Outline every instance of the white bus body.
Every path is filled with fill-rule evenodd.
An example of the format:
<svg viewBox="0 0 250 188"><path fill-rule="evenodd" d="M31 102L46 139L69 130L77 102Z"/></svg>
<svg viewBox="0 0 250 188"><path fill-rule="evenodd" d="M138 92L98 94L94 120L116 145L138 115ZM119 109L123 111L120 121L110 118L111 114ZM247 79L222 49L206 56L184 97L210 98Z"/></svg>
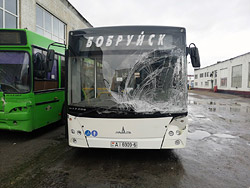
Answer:
<svg viewBox="0 0 250 188"><path fill-rule="evenodd" d="M73 147L94 148L155 149L164 149L181 148L185 147L188 129L187 116L187 63L186 58L188 53L193 54L191 57L192 63L199 60L198 51L196 47L192 49L186 47L186 37L185 28L174 27L142 26L124 26L120 27L90 28L76 31L71 31L69 35L69 49L67 53L67 95L68 131L69 145Z"/></svg>
<svg viewBox="0 0 250 188"><path fill-rule="evenodd" d="M73 116L69 115L68 120L69 145L74 147L105 148L123 148L146 149L162 149L181 148L185 147L188 127L187 122L187 117L178 118L171 122L172 117L160 118L131 119L118 119L96 118L85 118ZM86 131L88 131L92 134L88 135Z"/></svg>

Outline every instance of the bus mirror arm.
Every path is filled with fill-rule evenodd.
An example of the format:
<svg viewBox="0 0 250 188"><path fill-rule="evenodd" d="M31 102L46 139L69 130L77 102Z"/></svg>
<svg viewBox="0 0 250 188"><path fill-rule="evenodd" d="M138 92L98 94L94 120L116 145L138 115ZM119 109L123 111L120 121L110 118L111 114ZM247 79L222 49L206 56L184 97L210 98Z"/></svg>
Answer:
<svg viewBox="0 0 250 188"><path fill-rule="evenodd" d="M53 67L55 56L55 50L49 48L52 46L61 48L65 48L66 50L66 45L62 43L56 42L52 42L54 43L49 44L47 51L46 62L47 66L47 70L45 71L50 72L51 72Z"/></svg>
<svg viewBox="0 0 250 188"><path fill-rule="evenodd" d="M193 43L192 43L188 46L190 47L186 47L186 54L187 56L189 53L191 61L193 67L195 68L199 68L200 66L200 60L199 51L195 44ZM191 47L192 44L194 47Z"/></svg>
<svg viewBox="0 0 250 188"><path fill-rule="evenodd" d="M62 43L56 42L52 43L48 46L47 52L48 51L49 51L51 46L62 48L64 48L66 52L67 49L66 45ZM71 46L68 46L68 50L75 56L77 56L74 50Z"/></svg>

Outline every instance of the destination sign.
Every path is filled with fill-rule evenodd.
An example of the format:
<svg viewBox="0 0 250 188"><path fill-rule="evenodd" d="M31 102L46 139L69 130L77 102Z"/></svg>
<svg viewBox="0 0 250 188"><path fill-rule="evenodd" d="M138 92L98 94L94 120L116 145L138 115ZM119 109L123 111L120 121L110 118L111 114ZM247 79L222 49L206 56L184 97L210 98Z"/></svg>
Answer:
<svg viewBox="0 0 250 188"><path fill-rule="evenodd" d="M90 48L94 46L92 45L95 45L95 47L107 47L114 46L112 47L125 46L146 46L144 45L151 46L164 46L165 41L168 40L168 45L169 43L170 35L164 34L165 33L159 34L154 34L156 33L148 34L144 34L144 31L141 31L140 35L133 35L135 34L127 35L121 35L95 36L91 36L87 37L86 48Z"/></svg>
<svg viewBox="0 0 250 188"><path fill-rule="evenodd" d="M26 33L23 31L7 30L1 30L0 33L0 45L26 45L27 43L26 37Z"/></svg>

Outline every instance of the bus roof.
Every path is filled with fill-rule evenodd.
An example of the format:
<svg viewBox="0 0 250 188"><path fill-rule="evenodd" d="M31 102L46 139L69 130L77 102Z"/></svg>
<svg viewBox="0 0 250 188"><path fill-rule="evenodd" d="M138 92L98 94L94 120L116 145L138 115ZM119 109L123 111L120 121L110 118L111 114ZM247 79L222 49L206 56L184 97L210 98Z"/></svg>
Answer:
<svg viewBox="0 0 250 188"><path fill-rule="evenodd" d="M147 32L148 31L152 32L156 32L156 33L164 31L173 32L180 32L180 31L184 33L186 32L186 29L183 27L162 26L110 26L108 27L97 27L82 29L71 31L70 30L70 34L72 31L75 35L75 33L90 32L90 33L95 32L103 32L108 31L119 32L124 33L124 31L131 33L132 33L143 30L143 31Z"/></svg>

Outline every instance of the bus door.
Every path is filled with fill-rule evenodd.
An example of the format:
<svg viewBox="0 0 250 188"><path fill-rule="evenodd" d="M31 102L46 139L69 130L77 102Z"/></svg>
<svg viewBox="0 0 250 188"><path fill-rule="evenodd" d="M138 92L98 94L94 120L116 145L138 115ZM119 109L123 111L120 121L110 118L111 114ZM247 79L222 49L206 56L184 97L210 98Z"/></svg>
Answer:
<svg viewBox="0 0 250 188"><path fill-rule="evenodd" d="M35 101L34 126L36 124L37 128L52 123L61 119L62 108L64 101L64 90L60 89L59 85L61 78L59 73L60 59L59 55L55 55L53 66L51 71L49 73L46 65L46 57L47 51L42 49L34 48L33 51L33 86Z"/></svg>

